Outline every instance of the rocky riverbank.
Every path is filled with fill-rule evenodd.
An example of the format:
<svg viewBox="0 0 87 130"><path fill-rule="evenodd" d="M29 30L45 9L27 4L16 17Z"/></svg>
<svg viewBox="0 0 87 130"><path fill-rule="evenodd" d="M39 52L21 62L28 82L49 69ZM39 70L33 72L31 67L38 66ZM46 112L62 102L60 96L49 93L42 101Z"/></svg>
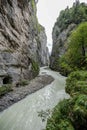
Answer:
<svg viewBox="0 0 87 130"><path fill-rule="evenodd" d="M41 75L37 77L31 81L30 82L29 84L23 87L23 86L18 87L14 87L13 89L14 90L6 94L0 98L0 112L4 110L13 104L19 101L24 98L28 95L35 92L40 89L44 87L49 84L54 80L52 76L48 75Z"/></svg>

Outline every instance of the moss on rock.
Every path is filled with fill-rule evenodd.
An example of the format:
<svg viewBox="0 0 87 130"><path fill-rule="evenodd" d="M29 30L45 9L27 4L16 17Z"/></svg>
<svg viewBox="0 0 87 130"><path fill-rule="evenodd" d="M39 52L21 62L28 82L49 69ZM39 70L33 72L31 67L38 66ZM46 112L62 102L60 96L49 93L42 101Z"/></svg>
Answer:
<svg viewBox="0 0 87 130"><path fill-rule="evenodd" d="M0 87L0 96L2 96L9 92L13 90L12 87L12 85L10 84L6 84Z"/></svg>
<svg viewBox="0 0 87 130"><path fill-rule="evenodd" d="M33 59L32 61L31 64L32 62L32 67L33 77L36 77L39 73L39 65L37 61L36 63Z"/></svg>
<svg viewBox="0 0 87 130"><path fill-rule="evenodd" d="M35 0L31 0L31 3L33 10L36 10L36 7Z"/></svg>

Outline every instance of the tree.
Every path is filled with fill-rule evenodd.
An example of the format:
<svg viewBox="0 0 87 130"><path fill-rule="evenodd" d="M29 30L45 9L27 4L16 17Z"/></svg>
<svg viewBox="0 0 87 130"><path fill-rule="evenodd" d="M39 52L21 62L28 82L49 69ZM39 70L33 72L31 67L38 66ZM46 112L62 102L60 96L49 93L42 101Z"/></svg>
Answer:
<svg viewBox="0 0 87 130"><path fill-rule="evenodd" d="M62 31L68 27L71 23L80 24L82 22L83 22L87 21L87 5L85 3L81 3L79 2L81 1L77 0L73 3L73 7L70 8L68 7L64 10L61 11L59 17L58 17L56 22L55 25L59 25L57 26L61 29L59 30Z"/></svg>
<svg viewBox="0 0 87 130"><path fill-rule="evenodd" d="M68 44L68 49L66 53L65 52L65 56L67 60L68 64L72 65L70 66L75 66L81 68L79 67L83 67L86 66L87 54L86 50L87 52L87 22L80 24L75 31L74 30L68 40L69 41Z"/></svg>

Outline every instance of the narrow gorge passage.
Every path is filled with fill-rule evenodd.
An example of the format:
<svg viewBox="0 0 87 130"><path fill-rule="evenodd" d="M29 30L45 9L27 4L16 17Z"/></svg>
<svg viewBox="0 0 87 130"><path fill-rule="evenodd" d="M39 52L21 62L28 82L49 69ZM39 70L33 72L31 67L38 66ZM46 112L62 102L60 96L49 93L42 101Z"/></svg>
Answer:
<svg viewBox="0 0 87 130"><path fill-rule="evenodd" d="M55 72L45 67L40 69L40 75L47 74L53 76L55 80L49 85L42 89L28 96L24 99L10 107L6 110L0 113L0 130L41 130L45 128L46 124L46 122L42 122L41 118L39 117L38 116L38 112L40 112L42 110L52 109L59 101L65 98L66 98L70 97L65 93L65 82L66 78L63 76L62 76L57 72Z"/></svg>

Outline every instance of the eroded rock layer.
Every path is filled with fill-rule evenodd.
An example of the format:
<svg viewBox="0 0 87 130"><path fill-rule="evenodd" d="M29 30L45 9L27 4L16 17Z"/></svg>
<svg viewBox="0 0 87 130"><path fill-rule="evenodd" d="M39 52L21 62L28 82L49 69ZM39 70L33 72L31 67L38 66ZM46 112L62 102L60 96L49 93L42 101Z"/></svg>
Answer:
<svg viewBox="0 0 87 130"><path fill-rule="evenodd" d="M44 65L48 64L48 52L46 50L46 36L45 32L43 28L42 27L41 29L36 16L36 4L35 0L0 0L0 84L7 84L11 82L16 83L24 79L31 79L36 76L39 72L39 65ZM45 54L43 54L43 53L45 49ZM43 36L44 34L44 38L42 41ZM44 59L44 57L47 57L47 58ZM38 60L41 59L42 61Z"/></svg>

